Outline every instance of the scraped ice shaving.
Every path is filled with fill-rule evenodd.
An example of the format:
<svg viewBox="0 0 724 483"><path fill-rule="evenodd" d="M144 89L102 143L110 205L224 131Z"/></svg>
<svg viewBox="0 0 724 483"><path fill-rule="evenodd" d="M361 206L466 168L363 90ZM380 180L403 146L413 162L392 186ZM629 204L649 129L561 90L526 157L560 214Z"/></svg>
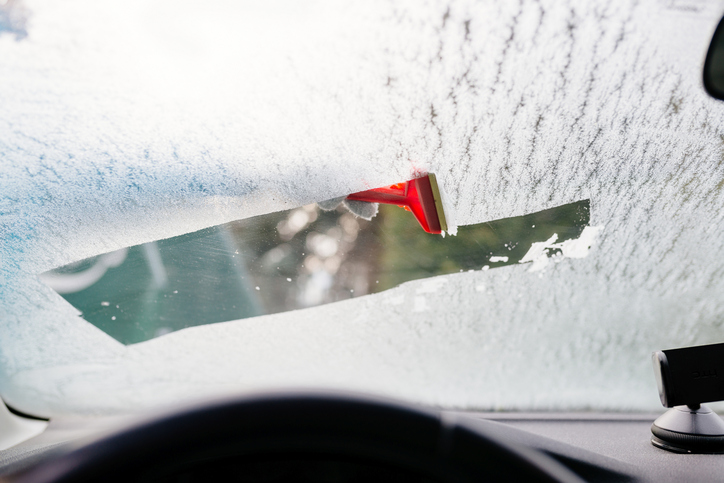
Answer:
<svg viewBox="0 0 724 483"><path fill-rule="evenodd" d="M544 242L534 242L529 250L519 263L525 263L532 262L529 272L543 271L551 262L557 263L566 258L583 258L587 256L590 249L597 239L599 234L603 228L602 226L594 227L586 226L577 239L566 240L560 243L556 243L558 236L557 234L552 235L549 239ZM551 252L555 250L559 251L555 256L551 256Z"/></svg>
<svg viewBox="0 0 724 483"><path fill-rule="evenodd" d="M600 226L594 227L589 226L585 227L578 239L570 239L563 242L560 245L562 256L568 258L585 258L588 254L591 247L597 240L604 227Z"/></svg>

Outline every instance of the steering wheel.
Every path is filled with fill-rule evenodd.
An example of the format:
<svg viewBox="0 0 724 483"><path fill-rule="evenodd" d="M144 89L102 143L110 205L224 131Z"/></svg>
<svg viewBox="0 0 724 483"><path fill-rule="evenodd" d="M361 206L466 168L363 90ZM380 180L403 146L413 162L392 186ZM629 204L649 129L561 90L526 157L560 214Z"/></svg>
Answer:
<svg viewBox="0 0 724 483"><path fill-rule="evenodd" d="M103 481L193 482L210 481L275 482L437 481L442 482L513 481L581 482L576 475L556 461L540 452L512 445L500 438L499 431L485 431L485 425L473 425L460 418L394 401L344 393L304 392L300 393L270 393L219 399L161 415L89 442L37 465L11 480L24 483L47 483Z"/></svg>

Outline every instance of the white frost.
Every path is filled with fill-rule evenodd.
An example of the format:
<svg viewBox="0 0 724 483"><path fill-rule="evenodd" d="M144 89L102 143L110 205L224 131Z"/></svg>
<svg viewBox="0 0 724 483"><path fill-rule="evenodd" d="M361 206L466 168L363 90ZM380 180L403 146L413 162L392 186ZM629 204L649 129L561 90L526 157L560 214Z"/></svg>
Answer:
<svg viewBox="0 0 724 483"><path fill-rule="evenodd" d="M448 283L448 279L444 276L440 276L434 278L420 281L420 287L415 291L419 294L429 294L438 292L444 286Z"/></svg>
<svg viewBox="0 0 724 483"><path fill-rule="evenodd" d="M427 302L425 298L421 296L416 296L414 299L413 311L417 313L427 311L429 308L427 304Z"/></svg>

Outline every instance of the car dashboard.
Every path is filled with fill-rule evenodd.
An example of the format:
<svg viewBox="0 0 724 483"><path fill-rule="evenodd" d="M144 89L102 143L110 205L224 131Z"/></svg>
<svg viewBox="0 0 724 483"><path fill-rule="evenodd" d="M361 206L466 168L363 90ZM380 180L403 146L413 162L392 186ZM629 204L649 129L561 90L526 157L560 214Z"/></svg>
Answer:
<svg viewBox="0 0 724 483"><path fill-rule="evenodd" d="M489 412L443 411L443 417L464 419L472 425L479 425L488 433L496 434L511 444L546 454L564 465L583 480L591 482L615 482L720 481L724 463L720 455L695 455L671 453L654 447L650 441L650 425L658 415L653 413L549 412ZM115 416L111 417L70 417L53 419L43 433L17 445L0 452L0 481L13 482L26 471L44 462L50 461L88 438L126 426L138 416Z"/></svg>

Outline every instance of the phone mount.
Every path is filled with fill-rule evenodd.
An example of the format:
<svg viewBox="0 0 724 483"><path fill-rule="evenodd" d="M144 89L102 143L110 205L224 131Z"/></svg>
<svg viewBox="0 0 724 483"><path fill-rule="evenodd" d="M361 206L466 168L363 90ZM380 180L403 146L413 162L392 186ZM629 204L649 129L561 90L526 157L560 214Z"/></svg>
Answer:
<svg viewBox="0 0 724 483"><path fill-rule="evenodd" d="M660 398L663 406L672 408L657 419L651 426L652 436L651 441L654 446L677 453L694 453L717 454L724 453L724 421L714 412L702 403L724 400L724 343L686 348L658 351L652 355Z"/></svg>

